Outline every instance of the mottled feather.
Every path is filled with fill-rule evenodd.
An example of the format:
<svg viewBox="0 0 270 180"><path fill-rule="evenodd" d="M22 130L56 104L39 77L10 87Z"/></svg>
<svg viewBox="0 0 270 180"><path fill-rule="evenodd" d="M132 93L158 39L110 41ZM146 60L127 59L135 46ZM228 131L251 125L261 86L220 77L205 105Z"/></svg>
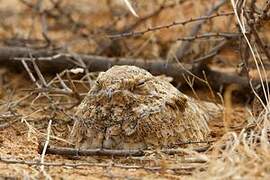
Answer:
<svg viewBox="0 0 270 180"><path fill-rule="evenodd" d="M72 138L78 148L99 148L122 149L142 149L150 147L169 147L182 142L206 140L209 134L209 130L207 122L210 118L215 118L220 112L220 106L210 103L201 104L197 101L185 95L163 78L153 76L145 70L134 66L115 66L105 72L100 74L97 79L95 84L80 105L76 114L77 118L71 133ZM210 109L206 108L209 104Z"/></svg>

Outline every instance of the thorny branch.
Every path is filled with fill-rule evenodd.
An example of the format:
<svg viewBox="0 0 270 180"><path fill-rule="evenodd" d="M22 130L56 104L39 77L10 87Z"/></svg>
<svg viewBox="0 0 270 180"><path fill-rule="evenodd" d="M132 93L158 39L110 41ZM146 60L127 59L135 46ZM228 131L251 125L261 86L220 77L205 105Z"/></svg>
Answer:
<svg viewBox="0 0 270 180"><path fill-rule="evenodd" d="M211 19L218 17L225 16L229 16L233 15L233 12L228 12L226 13L218 13L214 15L208 16L204 16L196 18L191 18L187 20L180 21L176 21L166 25L163 25L154 27L150 27L145 30L140 31L128 32L117 34L108 35L107 37L115 39L117 38L130 37L136 37L141 36L147 33L155 31L159 31L159 30L172 28L172 27L181 25L184 26L187 24L194 22L201 21L203 21Z"/></svg>
<svg viewBox="0 0 270 180"><path fill-rule="evenodd" d="M176 56L178 59L182 59L189 48L190 46L190 42L184 42L179 48L176 52ZM212 14L216 11L228 1L226 0L221 0L209 10L207 11L205 16L208 17L215 17L215 15L210 15ZM203 19L203 20L197 23L192 29L190 33L190 36L194 36L197 37L197 35L200 30L202 26L208 19ZM233 15L231 14L226 14L229 15Z"/></svg>
<svg viewBox="0 0 270 180"><path fill-rule="evenodd" d="M68 128L62 129L58 127L63 125L68 127L73 120L73 112L65 111L79 104L82 98L91 86L90 72L104 71L114 65L128 64L145 68L155 75L164 74L174 77L174 83L185 83L185 78L195 80L193 85L205 83L199 79L204 79L215 89L219 89L230 84L238 84L243 90L244 94L248 94L250 90L249 83L249 69L255 66L251 63L246 43L239 43L243 37L239 29L231 32L229 28L222 32L211 29L206 32L199 32L202 26L208 21L220 18L231 18L235 13L230 11L224 12L218 10L226 1L221 0L201 17L195 17L180 21L174 21L147 28L143 28L146 21L156 18L166 9L173 8L187 1L183 0L178 3L166 4L165 0L155 10L135 21L120 28L116 28L121 18L125 18L129 15L122 16L118 19L113 19L107 24L103 25L96 30L92 30L85 21L77 17L72 8L67 8L62 0L51 0L52 6L48 9L42 7L42 0L35 3L25 0L19 0L33 12L32 21L36 20L35 16L39 17L41 27L42 41L34 37L29 32L29 37L25 39L14 35L15 42L9 47L0 47L0 64L15 68L24 67L30 78L35 84L37 88L27 89L28 94L18 100L9 99L0 105L8 112L0 114L0 131L20 122L27 124L27 128L34 129L34 125L47 124L48 120L52 120L52 131L65 133ZM202 40L206 41L216 39L221 40L203 53L190 60L191 64L168 63L162 55L160 59L132 58L107 57L105 53L100 56L72 53L53 49L63 49L51 35L52 28L51 21L59 26L58 27L90 41L98 36L109 38L113 47L115 47L115 40L124 42L128 37L141 38L148 33L180 27L192 23L197 23L187 37L172 38L173 42L178 41L186 41L187 47L183 45L177 57L181 59L190 45L190 41ZM269 50L269 42L263 31L270 17L270 0L265 1L260 8L255 0L247 1L250 6L243 6L244 1L239 1L237 12L242 15L246 30L245 34L252 43L259 47L259 55L263 62L270 59ZM100 167L109 168L114 167L124 169L142 169L152 171L173 170L194 171L198 166L193 163L201 163L205 169L208 159L196 158L182 160L185 165L179 164L172 167L138 165L91 163L77 163L28 161L12 158L0 157L0 161L7 164L25 164L31 166L63 166L77 168L83 166ZM239 49L229 49L233 51L241 50L247 71L243 77L235 74L230 74L211 69L209 65L213 58L232 43L238 45ZM47 153L67 155L93 155L116 156L142 156L151 152L143 151L87 150L80 150L69 148L48 147ZM73 69L77 67L84 70L85 76L78 81L74 80L68 69ZM160 152L167 154L186 154L180 149L167 149ZM32 110L28 115L16 111L21 104ZM45 75L48 72L57 73L56 77L49 82ZM205 152L209 146L193 150L197 152ZM119 49L134 50L125 44ZM78 83L86 91L82 93L77 88ZM34 118L35 113L42 113L41 118ZM41 41L46 44L40 47L35 44ZM71 42L64 42L68 47ZM9 40L2 38L6 44ZM0 21L5 30L4 22ZM260 81L253 81L255 85ZM44 104L43 96L47 100ZM30 45L35 48L26 48ZM59 118L56 114L63 115ZM41 133L42 137L47 134ZM60 138L57 140L66 141ZM58 73L64 70L64 73ZM236 22L232 21L232 25Z"/></svg>

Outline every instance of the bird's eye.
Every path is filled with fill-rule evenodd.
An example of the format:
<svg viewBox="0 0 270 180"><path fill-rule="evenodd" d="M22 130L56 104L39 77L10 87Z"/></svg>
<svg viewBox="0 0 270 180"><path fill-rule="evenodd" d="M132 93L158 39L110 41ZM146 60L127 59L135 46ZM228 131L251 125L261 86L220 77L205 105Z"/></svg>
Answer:
<svg viewBox="0 0 270 180"><path fill-rule="evenodd" d="M137 86L137 87L142 86L145 84L146 80L144 79L142 79L138 81Z"/></svg>
<svg viewBox="0 0 270 180"><path fill-rule="evenodd" d="M98 89L101 89L102 87L102 86L101 82L97 80L95 85L96 85L97 90Z"/></svg>

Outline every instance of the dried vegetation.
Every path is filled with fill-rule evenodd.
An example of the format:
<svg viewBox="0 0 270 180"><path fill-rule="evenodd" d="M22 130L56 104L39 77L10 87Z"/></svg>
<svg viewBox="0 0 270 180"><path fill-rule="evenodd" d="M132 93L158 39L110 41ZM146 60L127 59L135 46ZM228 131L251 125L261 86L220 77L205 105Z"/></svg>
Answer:
<svg viewBox="0 0 270 180"><path fill-rule="evenodd" d="M134 16L127 7L118 0L80 0L76 1L62 0L10 0L0 2L0 33L1 37L0 62L0 178L26 178L37 179L41 178L56 179L94 178L99 179L144 179L165 178L170 179L187 178L194 179L203 178L208 179L269 178L269 100L268 73L269 75L270 45L269 21L270 17L270 1L242 0L157 0L137 2L132 5L139 18ZM76 119L75 112L88 91L93 87L99 71L106 71L109 67L121 64L135 65L146 69L155 75L167 75L173 78L172 83L180 90L196 99L216 102L222 104L225 109L222 120L209 122L211 138L206 141L192 141L182 142L175 148L138 151L91 150L87 151L72 149L73 144L67 138ZM196 144L196 148L184 148L188 144ZM73 156L77 154L89 156ZM52 155L48 153L56 153L59 155Z"/></svg>

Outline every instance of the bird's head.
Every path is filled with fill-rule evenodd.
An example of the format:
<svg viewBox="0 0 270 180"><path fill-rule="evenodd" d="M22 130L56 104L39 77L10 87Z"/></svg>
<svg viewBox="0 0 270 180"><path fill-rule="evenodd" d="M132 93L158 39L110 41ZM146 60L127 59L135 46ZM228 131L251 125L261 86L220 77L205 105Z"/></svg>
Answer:
<svg viewBox="0 0 270 180"><path fill-rule="evenodd" d="M145 70L142 69L134 66L115 66L103 73L102 74L101 72L96 81L95 87L93 88L92 93L97 95L100 94L104 95L110 99L118 95L116 94L121 94L121 98L123 94L130 97L130 98L134 97L132 96L138 94L143 94L147 93L147 88L144 88L146 82L154 78L150 73Z"/></svg>

